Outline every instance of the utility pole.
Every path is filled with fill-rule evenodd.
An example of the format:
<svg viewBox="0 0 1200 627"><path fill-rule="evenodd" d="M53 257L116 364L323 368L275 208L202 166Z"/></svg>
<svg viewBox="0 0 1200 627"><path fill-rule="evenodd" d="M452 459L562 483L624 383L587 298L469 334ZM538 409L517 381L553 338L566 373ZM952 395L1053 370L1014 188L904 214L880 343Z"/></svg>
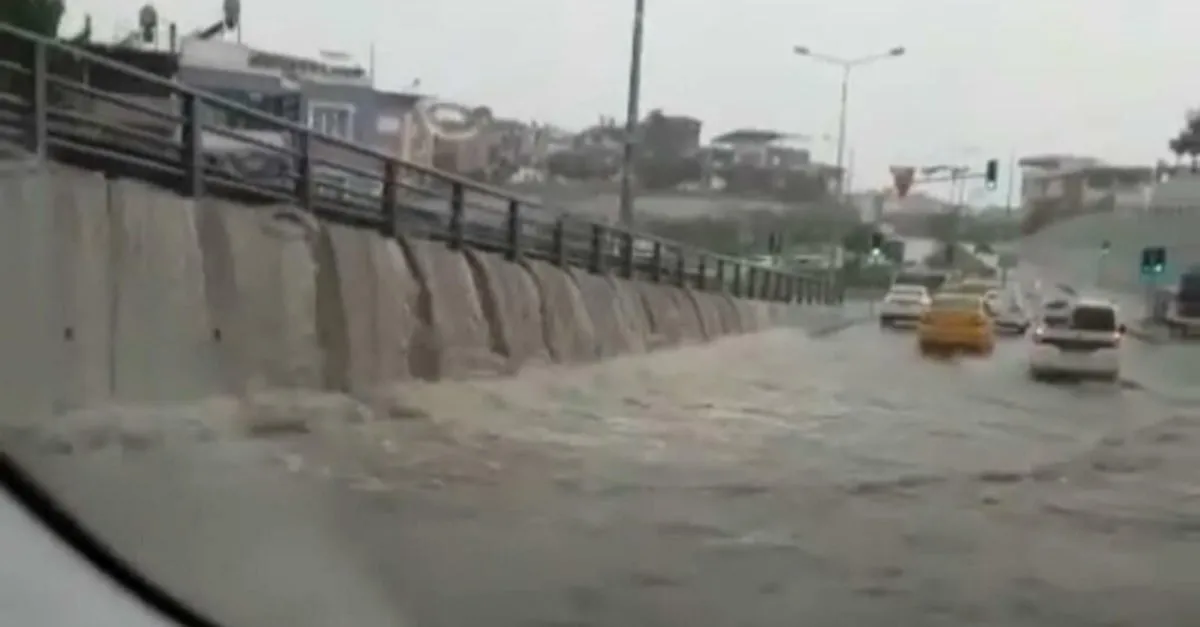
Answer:
<svg viewBox="0 0 1200 627"><path fill-rule="evenodd" d="M634 223L634 194L633 185L635 153L635 145L639 122L640 77L643 48L643 23L645 0L635 0L631 50L626 118L622 165L619 216L620 224L626 228L632 228Z"/></svg>

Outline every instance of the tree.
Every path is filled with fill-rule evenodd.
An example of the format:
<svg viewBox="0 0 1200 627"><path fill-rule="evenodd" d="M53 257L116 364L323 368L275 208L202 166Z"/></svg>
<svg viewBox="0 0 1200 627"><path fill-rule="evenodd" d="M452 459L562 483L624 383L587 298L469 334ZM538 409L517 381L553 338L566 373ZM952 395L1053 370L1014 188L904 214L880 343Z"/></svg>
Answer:
<svg viewBox="0 0 1200 627"><path fill-rule="evenodd" d="M0 5L0 21L44 36L56 37L62 19L65 13L65 6L62 0L5 0Z"/></svg>

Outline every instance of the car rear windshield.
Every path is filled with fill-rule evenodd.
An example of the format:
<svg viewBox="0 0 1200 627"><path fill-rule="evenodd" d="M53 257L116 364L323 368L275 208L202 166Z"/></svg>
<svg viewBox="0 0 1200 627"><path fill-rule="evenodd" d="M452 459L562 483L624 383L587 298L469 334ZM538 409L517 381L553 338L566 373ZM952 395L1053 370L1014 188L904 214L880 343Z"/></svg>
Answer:
<svg viewBox="0 0 1200 627"><path fill-rule="evenodd" d="M1182 300L1189 301L1200 301L1200 274L1189 274L1182 276L1180 282L1179 296Z"/></svg>
<svg viewBox="0 0 1200 627"><path fill-rule="evenodd" d="M980 306L980 302L977 298L966 296L943 296L933 300L932 308L936 310L951 311L971 311L978 310Z"/></svg>
<svg viewBox="0 0 1200 627"><path fill-rule="evenodd" d="M913 298L917 298L925 294L925 287L914 285L896 285L891 288L890 292L892 295Z"/></svg>
<svg viewBox="0 0 1200 627"><path fill-rule="evenodd" d="M1116 316L1114 311L1110 308L1100 307L1078 307L1072 312L1071 321L1072 328L1085 331L1114 331L1117 327Z"/></svg>
<svg viewBox="0 0 1200 627"><path fill-rule="evenodd" d="M946 281L946 276L941 274L929 273L908 272L906 273L901 273L895 278L894 283L895 286L906 285L921 286L931 292L938 290Z"/></svg>

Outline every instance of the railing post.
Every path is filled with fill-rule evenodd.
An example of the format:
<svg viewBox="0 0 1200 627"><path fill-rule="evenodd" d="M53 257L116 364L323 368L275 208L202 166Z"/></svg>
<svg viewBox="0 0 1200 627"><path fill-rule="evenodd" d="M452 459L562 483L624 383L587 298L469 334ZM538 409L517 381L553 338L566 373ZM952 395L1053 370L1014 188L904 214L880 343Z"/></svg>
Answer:
<svg viewBox="0 0 1200 627"><path fill-rule="evenodd" d="M181 137L182 141L182 151L183 183L181 192L184 197L199 198L203 193L203 184L204 166L201 124L201 109L203 104L198 96L192 93L183 93L182 112L183 116Z"/></svg>
<svg viewBox="0 0 1200 627"><path fill-rule="evenodd" d="M310 147L312 142L312 135L306 130L297 135L297 148L298 160L295 184L297 203L300 207L310 212L315 209L313 166Z"/></svg>
<svg viewBox="0 0 1200 627"><path fill-rule="evenodd" d="M600 274L604 272L604 250L605 230L603 226L599 224L592 224L592 231L590 253L590 271L596 274Z"/></svg>
<svg viewBox="0 0 1200 627"><path fill-rule="evenodd" d="M449 233L448 246L452 249L458 249L462 248L463 244L465 224L464 216L465 208L465 201L464 197L465 191L461 183L457 181L452 184L450 206Z"/></svg>
<svg viewBox="0 0 1200 627"><path fill-rule="evenodd" d="M686 250L681 247L676 248L676 256L675 279L676 285L683 287L687 285L686 276Z"/></svg>
<svg viewBox="0 0 1200 627"><path fill-rule="evenodd" d="M31 122L29 128L28 149L40 158L47 156L48 122L48 52L45 44L35 41L33 64L31 76L31 91L29 100L31 108Z"/></svg>
<svg viewBox="0 0 1200 627"><path fill-rule="evenodd" d="M398 198L397 182L399 169L397 162L393 159L384 159L383 170L383 183L381 195L381 208L382 220L380 226L380 234L386 238L395 237L398 231L398 218L397 214Z"/></svg>
<svg viewBox="0 0 1200 627"><path fill-rule="evenodd" d="M733 277L731 289L732 294L736 297L742 297L742 266L740 262L735 261L733 264Z"/></svg>
<svg viewBox="0 0 1200 627"><path fill-rule="evenodd" d="M656 240L653 244L651 280L656 283L661 282L662 278L663 260L662 242Z"/></svg>
<svg viewBox="0 0 1200 627"><path fill-rule="evenodd" d="M701 254L699 257L697 267L698 265L696 284L696 288L701 291L706 291L708 283L707 278L707 260L705 255Z"/></svg>
<svg viewBox="0 0 1200 627"><path fill-rule="evenodd" d="M558 266L565 268L568 262L567 255L565 226L565 222L564 218L558 218L555 222L552 234L552 242L554 258Z"/></svg>
<svg viewBox="0 0 1200 627"><path fill-rule="evenodd" d="M515 199L511 199L508 206L507 225L507 237L506 258L510 261L514 261L522 257L520 236L521 230L520 202Z"/></svg>
<svg viewBox="0 0 1200 627"><path fill-rule="evenodd" d="M633 277L634 255L634 236L631 231L626 230L621 233L621 241L622 245L621 252L621 262L620 273L622 277L629 279Z"/></svg>
<svg viewBox="0 0 1200 627"><path fill-rule="evenodd" d="M725 283L725 260L722 258L717 258L716 263L715 276L717 289L720 291L727 291L728 287Z"/></svg>
<svg viewBox="0 0 1200 627"><path fill-rule="evenodd" d="M754 266L749 266L747 269L747 273L745 291L746 296L752 299L757 299L758 297L757 287L758 281L758 268Z"/></svg>

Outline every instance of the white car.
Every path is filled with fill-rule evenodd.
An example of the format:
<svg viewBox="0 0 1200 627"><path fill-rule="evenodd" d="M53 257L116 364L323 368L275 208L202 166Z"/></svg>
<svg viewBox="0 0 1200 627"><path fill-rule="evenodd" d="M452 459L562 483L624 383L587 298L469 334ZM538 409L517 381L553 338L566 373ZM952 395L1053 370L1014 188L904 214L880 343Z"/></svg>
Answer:
<svg viewBox="0 0 1200 627"><path fill-rule="evenodd" d="M1017 334L1021 335L1025 334L1031 325L1029 310L1019 293L1012 291L998 293L997 298L988 301L989 310L992 314L994 324L998 332Z"/></svg>
<svg viewBox="0 0 1200 627"><path fill-rule="evenodd" d="M1052 315L1041 319L1033 334L1029 362L1029 374L1036 380L1044 380L1055 377L1094 378L1115 382L1119 377L1121 365L1120 352L1121 342L1126 330L1125 325L1118 322L1118 309L1113 303L1102 300L1081 299L1071 302L1064 316Z"/></svg>
<svg viewBox="0 0 1200 627"><path fill-rule="evenodd" d="M880 307L879 317L881 326L885 327L908 326L915 326L919 321L921 316L930 305L931 299L928 291L924 286L908 284L897 284L892 287L884 298Z"/></svg>

